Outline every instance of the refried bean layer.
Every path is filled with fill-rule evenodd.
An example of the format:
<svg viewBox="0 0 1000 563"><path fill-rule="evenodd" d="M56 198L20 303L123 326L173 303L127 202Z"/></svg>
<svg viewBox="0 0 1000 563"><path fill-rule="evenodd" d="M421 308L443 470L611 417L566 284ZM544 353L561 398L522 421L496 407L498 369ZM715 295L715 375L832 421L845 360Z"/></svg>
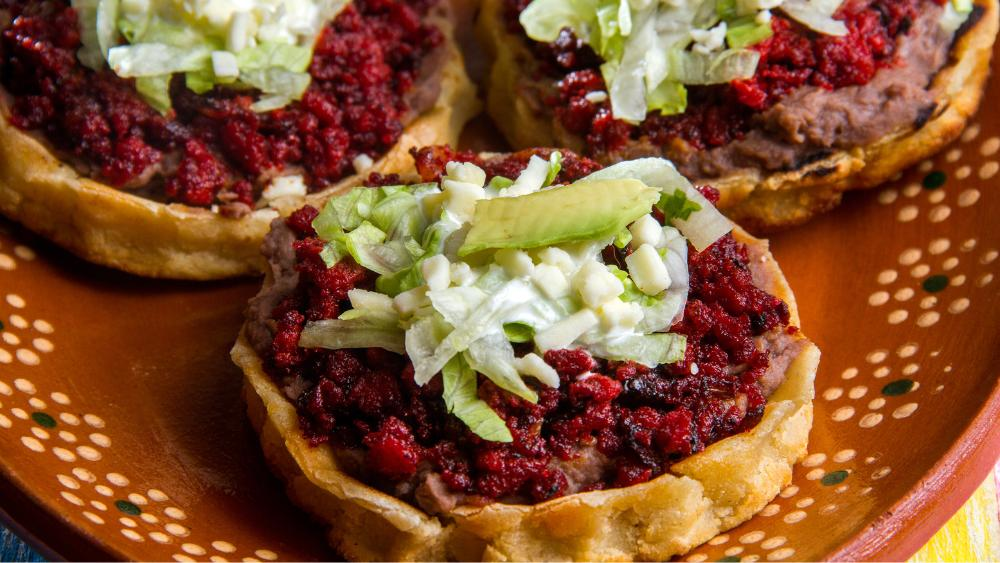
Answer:
<svg viewBox="0 0 1000 563"><path fill-rule="evenodd" d="M185 88L183 76L175 76L171 88L174 109L164 117L141 99L130 80L119 78L110 71L96 72L80 64L76 54L81 45L76 13L68 2L55 0L4 1L2 5L7 22L0 36L0 82L11 97L10 121L21 129L38 132L85 175L156 200L205 207L217 204L225 215L242 215L251 210L261 190L273 176L288 173L302 174L310 187L319 188L353 173L352 160L363 153L376 160L397 142L407 121L436 101L437 76L443 63L443 32L424 21L438 0L355 0L326 27L318 39L309 71L313 80L302 100L261 115L250 110L254 96L221 88L200 96Z"/></svg>
<svg viewBox="0 0 1000 563"><path fill-rule="evenodd" d="M681 362L650 369L635 363L599 360L582 349L549 350L543 359L559 373L560 386L554 389L530 382L540 397L535 405L502 390L480 375L479 394L506 422L514 438L512 444L483 441L444 408L440 375L422 387L414 384L412 364L405 357L379 349L330 351L297 347L305 322L336 317L348 307L347 292L354 287L371 288L372 275L348 259L329 269L318 254L324 246L310 226L318 211L307 206L284 220L276 220L264 248L275 273L273 283L251 302L247 333L269 373L298 408L302 433L312 444L331 443L342 467L374 486L415 503L430 513L445 512L461 504L483 504L495 501L533 503L581 491L633 485L662 474L673 463L721 439L752 428L760 421L768 395L782 382L789 358L797 352L787 304L756 286L751 265L759 256L727 235L700 254L689 248L690 294L683 319L671 329L687 336L686 355ZM487 158L436 147L414 152L419 171L425 182L439 178L449 160L475 161L491 176L500 173L515 178L535 150ZM601 167L594 162L566 152L558 183L569 183ZM605 260L622 259L621 251L609 246ZM707 197L717 197L717 191L704 187ZM376 184L394 180L374 177Z"/></svg>
<svg viewBox="0 0 1000 563"><path fill-rule="evenodd" d="M506 26L526 42L535 58L535 72L527 78L543 85L522 89L528 95L538 96L537 104L553 115L557 142L574 147L586 147L585 152L604 163L650 155L670 157L684 174L696 178L715 178L739 169L790 170L826 155L834 148L848 148L868 143L903 128L919 127L934 109L934 96L927 90L930 80L947 61L952 39L938 24L943 9L941 0L845 0L836 17L844 21L850 33L844 37L820 36L776 12L772 20L773 36L752 47L762 55L755 77L718 86L689 87L689 105L683 114L667 116L652 113L637 126L613 118L609 101L587 101L587 93L607 90L599 69L601 61L587 45L575 39L568 29L554 43L547 45L528 40L516 18L531 0L506 0Z"/></svg>

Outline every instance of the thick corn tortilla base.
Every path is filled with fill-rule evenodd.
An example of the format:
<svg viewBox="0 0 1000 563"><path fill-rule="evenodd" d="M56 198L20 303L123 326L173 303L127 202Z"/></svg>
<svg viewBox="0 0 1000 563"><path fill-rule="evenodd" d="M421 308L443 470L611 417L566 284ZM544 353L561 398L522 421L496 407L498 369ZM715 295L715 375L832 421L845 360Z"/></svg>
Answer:
<svg viewBox="0 0 1000 563"><path fill-rule="evenodd" d="M256 212L237 220L226 218L209 210L182 205L158 203L80 176L34 137L9 124L9 98L4 95L0 107L0 212L90 261L148 277L204 280L262 273L264 266L259 249L274 212ZM450 15L443 13L431 18L448 34L448 60L442 71L441 92L435 105L407 126L397 144L376 163L370 172L395 173L413 168L409 148L442 143L455 144L465 122L479 110L474 88L465 73L463 57L451 39L452 27ZM330 195L360 184L362 179L353 175L318 193L286 203L279 211L286 213L308 203L319 204Z"/></svg>
<svg viewBox="0 0 1000 563"><path fill-rule="evenodd" d="M978 107L989 71L992 48L998 29L998 0L975 0L985 11L980 21L955 44L952 51L953 59L932 81L931 88L938 103L937 111L922 128L905 130L885 137L872 144L835 152L829 157L793 171L768 174L758 170L742 170L725 177L708 181L721 192L720 208L731 218L753 232L764 232L803 223L838 204L844 190L876 187L904 169L933 154L958 136ZM534 57L520 38L508 32L502 14L504 0L483 0L478 23L479 34L493 62L488 79L487 111L514 148L561 145L553 136L555 122L548 110L532 106L520 92L531 79L524 76ZM580 151L584 149L583 140L579 139L568 147Z"/></svg>
<svg viewBox="0 0 1000 563"><path fill-rule="evenodd" d="M791 479L793 465L804 456L812 420L813 382L819 360L819 350L800 334L806 345L789 366L784 383L770 399L761 422L752 431L725 439L673 466L670 473L632 487L576 494L532 506L495 504L480 508L460 507L446 517L434 517L405 502L374 489L341 472L328 446L310 447L301 434L295 407L262 369L261 361L242 334L232 351L233 360L245 371L245 395L251 420L260 435L263 450L271 468L286 481L289 498L327 525L330 545L351 560L661 560L685 552L748 519L763 508ZM768 291L789 303L793 325L799 323L794 297L763 241L756 241L738 229L737 239L759 246Z"/></svg>

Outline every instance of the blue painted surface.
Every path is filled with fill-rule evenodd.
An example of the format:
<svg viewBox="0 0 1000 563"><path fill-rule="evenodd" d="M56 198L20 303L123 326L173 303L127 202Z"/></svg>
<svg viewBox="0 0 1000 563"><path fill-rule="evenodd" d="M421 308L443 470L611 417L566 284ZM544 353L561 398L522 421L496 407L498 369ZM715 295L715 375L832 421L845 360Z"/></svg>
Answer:
<svg viewBox="0 0 1000 563"><path fill-rule="evenodd" d="M7 529L0 527L0 561L7 562L43 562L45 560Z"/></svg>

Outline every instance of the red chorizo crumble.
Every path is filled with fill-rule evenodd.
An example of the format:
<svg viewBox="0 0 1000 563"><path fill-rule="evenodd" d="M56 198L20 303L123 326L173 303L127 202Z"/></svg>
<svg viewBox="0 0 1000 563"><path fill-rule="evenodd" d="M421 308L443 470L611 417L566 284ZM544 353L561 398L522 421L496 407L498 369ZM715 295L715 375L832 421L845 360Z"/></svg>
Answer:
<svg viewBox="0 0 1000 563"><path fill-rule="evenodd" d="M143 186L155 175L150 196L197 206L239 203L250 207L266 180L282 170L303 172L310 187L319 188L352 173L352 160L361 153L377 158L397 142L409 109L405 97L419 77L423 60L444 41L441 31L422 20L437 0L356 0L327 26L317 41L310 70L313 80L303 100L261 115L249 109L255 97L221 88L200 96L185 88L183 76L177 76L170 87L175 109L165 118L140 99L131 80L121 79L108 70L99 73L83 66L75 55L81 44L76 13L68 2L56 0L3 0L0 7L9 11L12 19L0 37L0 83L13 97L10 121L19 128L41 132L55 147L73 156L81 170L114 186L129 188Z"/></svg>
<svg viewBox="0 0 1000 563"><path fill-rule="evenodd" d="M776 13L772 19L773 36L751 48L761 53L761 60L754 78L724 85L689 88L688 107L684 114L667 116L652 113L637 127L612 117L610 101L592 102L584 99L588 92L608 90L599 70L601 60L590 47L576 39L569 30L565 30L553 44L543 45L526 38L539 61L541 71L556 82L556 94L544 101L553 108L558 122L568 131L583 137L590 151L611 152L621 149L629 142L645 137L662 147L680 138L698 150L720 146L741 138L751 128L754 115L769 108L799 87L809 85L832 89L869 83L878 69L895 65L897 39L908 31L922 4L932 2L943 5L944 0L847 0L836 15L848 26L849 34L841 37L819 35ZM506 0L506 23L511 32L524 35L517 18L531 0Z"/></svg>
<svg viewBox="0 0 1000 563"><path fill-rule="evenodd" d="M484 377L479 377L479 395L505 420L514 440L508 444L483 441L444 409L440 375L421 388L414 383L412 364L404 357L379 349L329 351L296 346L305 321L334 317L350 305L345 296L352 287L371 287L372 276L348 259L328 269L318 255L322 246L310 224L318 212L307 206L291 215L286 223L294 233L300 286L272 312L277 328L270 351L264 354L267 371L279 381L298 374L308 383L297 404L303 433L313 445L329 442L337 447L363 451L368 482L391 492L429 472L437 473L450 491L466 495L466 502L483 503L499 500L537 502L569 493L569 479L558 464L578 457L586 447L610 459L608 471L591 483L584 483L584 490L633 485L662 474L671 463L701 450L713 442L753 427L761 419L766 399L759 380L769 365L769 355L756 349L753 338L774 330L787 330L789 310L785 303L753 285L746 248L728 235L701 253L690 252L691 291L684 318L671 329L689 337L684 361L651 369L635 363L598 360L580 348L548 351L543 359L558 371L561 384L557 390L530 382L540 397L535 405L500 389ZM448 160L457 157L516 177L532 152L526 151L484 161L472 155L438 147L415 152L424 179L438 178ZM589 160L566 152L560 182L572 182L600 166ZM704 188L706 197L718 198L718 191Z"/></svg>

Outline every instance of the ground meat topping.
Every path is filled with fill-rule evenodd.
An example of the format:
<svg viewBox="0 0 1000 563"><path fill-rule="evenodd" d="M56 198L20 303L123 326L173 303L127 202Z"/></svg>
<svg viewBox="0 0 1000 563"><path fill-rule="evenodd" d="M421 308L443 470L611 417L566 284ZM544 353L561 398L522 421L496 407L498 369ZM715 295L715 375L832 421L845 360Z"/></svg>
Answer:
<svg viewBox="0 0 1000 563"><path fill-rule="evenodd" d="M351 163L357 155L382 156L398 139L407 120L427 107L412 107L409 102L427 105L426 96L408 97L430 73L426 64L443 43L442 31L423 21L437 0L355 0L327 26L316 42L310 71L312 83L301 101L262 115L249 110L253 96L220 88L201 96L185 88L183 77L175 77L171 89L175 111L163 117L140 98L130 80L121 79L109 71L95 72L83 66L75 56L81 44L76 13L68 3L56 0L3 1L12 18L0 36L0 83L13 97L10 121L21 129L38 131L59 150L68 153L83 173L124 189L144 187L143 196L195 206L225 205L237 215L254 205L255 197L271 177L282 172L302 173L311 188L319 188L354 172Z"/></svg>
<svg viewBox="0 0 1000 563"><path fill-rule="evenodd" d="M665 472L670 465L718 440L753 427L762 417L767 391L761 381L771 362L770 354L754 345L766 337L778 339L788 331L789 309L783 301L755 286L747 249L728 235L701 253L690 252L691 287L684 319L671 329L689 338L684 360L652 369L633 363L597 360L583 349L549 350L543 359L559 373L559 388L531 384L539 396L534 404L508 393L480 375L478 396L503 418L513 437L512 443L485 442L445 410L440 375L421 387L414 383L412 365L405 357L377 349L335 351L298 348L298 338L306 321L334 317L350 305L345 296L351 287L371 288L372 276L348 259L328 269L317 254L323 248L310 224L318 212L308 206L290 216L276 236L293 245L297 287L289 288L266 321L274 338L269 342L255 342L269 374L287 388L305 389L296 398L302 432L311 444L332 443L338 452L362 452L361 463L344 463L361 471L366 482L419 504L431 513L449 510L459 504L482 504L490 502L538 502L575 492L639 484ZM439 177L448 161L456 159L474 162L492 174L502 171L516 178L531 154L545 154L539 150L485 158L437 146L414 152L420 173L427 181ZM572 182L599 167L593 161L565 152L560 182ZM272 247L272 261L291 260L288 254ZM718 192L704 188L705 197L717 200ZM276 273L288 269L275 264Z"/></svg>
<svg viewBox="0 0 1000 563"><path fill-rule="evenodd" d="M792 92L804 86L812 86L830 90L869 83L878 70L899 64L896 51L899 38L908 33L920 11L942 5L942 0L846 0L836 16L845 22L849 33L843 37L819 35L776 13L772 19L773 36L752 47L762 55L754 78L725 85L689 88L688 108L683 114L667 116L651 114L641 124L634 126L613 118L609 100L597 102L585 99L588 93L608 90L598 68L602 62L587 45L577 40L566 29L553 44L541 45L526 38L539 61L539 68L556 82L556 92L545 101L554 111L558 124L567 131L583 138L590 150L596 153L612 153L641 138L660 146L667 146L679 139L696 149L720 147L740 138L753 127L754 116L768 109ZM524 35L516 16L529 4L530 0L506 0L507 28Z"/></svg>

